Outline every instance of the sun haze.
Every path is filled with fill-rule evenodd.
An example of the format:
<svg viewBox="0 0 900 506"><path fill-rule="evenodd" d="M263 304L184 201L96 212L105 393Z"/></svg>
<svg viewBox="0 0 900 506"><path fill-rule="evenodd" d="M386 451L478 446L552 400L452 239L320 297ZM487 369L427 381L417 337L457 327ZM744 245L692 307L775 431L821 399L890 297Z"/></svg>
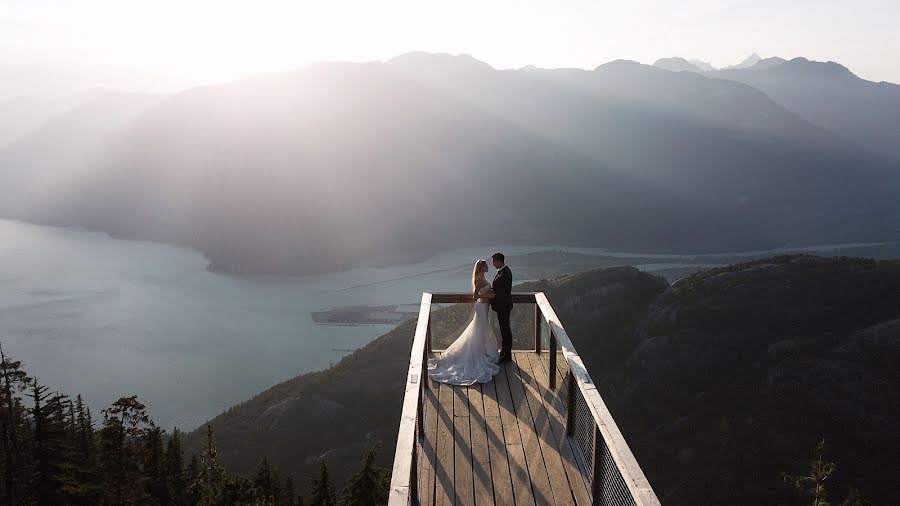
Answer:
<svg viewBox="0 0 900 506"><path fill-rule="evenodd" d="M601 63L622 58L648 63L669 55L700 59L718 66L734 64L755 51L761 55L840 61L866 80L900 82L900 36L895 28L900 22L900 10L892 0L838 1L650 0L607 2L565 0L558 2L492 1L425 2L408 0L365 1L351 0L304 2L281 0L242 2L208 0L123 2L112 0L10 0L0 7L0 72L9 77L0 87L0 97L32 93L61 93L92 86L101 86L170 92L187 86L231 80L259 72L285 70L322 60L384 60L409 51L468 53L500 69L526 66L593 68Z"/></svg>

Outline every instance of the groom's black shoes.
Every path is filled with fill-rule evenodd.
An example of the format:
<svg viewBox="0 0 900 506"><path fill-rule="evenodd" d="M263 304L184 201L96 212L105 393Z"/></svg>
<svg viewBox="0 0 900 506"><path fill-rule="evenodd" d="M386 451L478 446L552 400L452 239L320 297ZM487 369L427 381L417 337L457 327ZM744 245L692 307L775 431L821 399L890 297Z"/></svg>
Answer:
<svg viewBox="0 0 900 506"><path fill-rule="evenodd" d="M511 353L507 352L503 353L501 353L499 357L499 363L504 363L513 361L512 360L512 358Z"/></svg>

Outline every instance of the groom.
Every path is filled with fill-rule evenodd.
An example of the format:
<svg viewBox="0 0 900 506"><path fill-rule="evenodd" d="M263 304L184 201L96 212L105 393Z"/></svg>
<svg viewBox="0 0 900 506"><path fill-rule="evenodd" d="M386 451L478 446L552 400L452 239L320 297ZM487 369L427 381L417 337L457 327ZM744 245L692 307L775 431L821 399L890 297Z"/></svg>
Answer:
<svg viewBox="0 0 900 506"><path fill-rule="evenodd" d="M512 337L510 325L510 314L513 307L512 296L512 274L510 268L505 265L505 256L500 252L492 254L492 261L497 273L492 284L494 296L491 300L492 309L497 313L501 336L501 348L499 358L500 363L511 361Z"/></svg>

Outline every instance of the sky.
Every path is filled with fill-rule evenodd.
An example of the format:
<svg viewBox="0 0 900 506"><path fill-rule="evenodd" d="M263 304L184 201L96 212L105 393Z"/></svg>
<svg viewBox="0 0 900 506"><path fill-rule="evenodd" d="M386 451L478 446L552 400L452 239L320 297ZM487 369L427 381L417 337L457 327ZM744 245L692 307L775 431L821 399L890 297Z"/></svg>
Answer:
<svg viewBox="0 0 900 506"><path fill-rule="evenodd" d="M622 1L548 0L447 1L415 0L259 0L238 2L226 0L1 0L0 5L0 98L24 94L53 94L95 86L165 92L200 84L221 82L260 72L289 70L315 61L381 61L411 51L467 53L500 69L526 66L591 68L614 59L629 59L649 64L662 57L677 56L702 59L716 66L735 64L754 51L762 56L801 57L842 63L864 79L900 83L900 3L896 0L639 0Z"/></svg>

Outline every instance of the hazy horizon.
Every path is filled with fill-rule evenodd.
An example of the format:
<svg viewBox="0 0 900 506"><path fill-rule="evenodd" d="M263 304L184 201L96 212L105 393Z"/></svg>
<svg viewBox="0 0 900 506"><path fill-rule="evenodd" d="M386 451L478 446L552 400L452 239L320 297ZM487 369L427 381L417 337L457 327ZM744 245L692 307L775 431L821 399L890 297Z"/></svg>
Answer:
<svg viewBox="0 0 900 506"><path fill-rule="evenodd" d="M864 79L900 83L900 38L895 29L899 9L885 0L870 0L855 3L798 1L789 4L735 0L677 2L664 0L598 5L573 0L562 5L525 5L504 1L485 6L469 3L456 4L452 9L399 0L375 5L351 0L303 6L287 2L213 4L204 0L187 5L169 1L127 6L107 0L80 2L76 8L54 0L30 1L15 0L0 6L0 75L6 77L0 85L0 99L29 95L61 96L96 87L156 93L173 92L193 86L220 83L263 72L285 71L322 61L384 61L412 51L471 55L501 70L533 65L544 68L592 68L612 60L625 59L651 65L656 59L676 56L707 61L717 68L737 64L750 54L839 62Z"/></svg>

